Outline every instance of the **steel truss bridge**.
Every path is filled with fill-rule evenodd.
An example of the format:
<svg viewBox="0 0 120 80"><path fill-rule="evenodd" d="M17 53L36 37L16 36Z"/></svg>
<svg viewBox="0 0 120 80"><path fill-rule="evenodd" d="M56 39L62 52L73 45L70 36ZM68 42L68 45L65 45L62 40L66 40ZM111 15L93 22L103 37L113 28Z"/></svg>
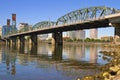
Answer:
<svg viewBox="0 0 120 80"><path fill-rule="evenodd" d="M66 26L68 25L69 27L69 25L81 23L82 24L86 22L90 22L89 21L93 22L97 20L104 19L105 16L108 15L119 13L120 13L120 10L113 8L102 6L99 6L95 7L85 8L77 10L76 10L66 14L63 16L57 19L57 21L44 21L36 23L32 28L28 29L26 27L21 30L19 30L10 34L10 35L19 33L23 33L29 31L33 31L41 29L53 27L64 26L64 25ZM100 26L103 27L105 26ZM90 26L89 28L91 28Z"/></svg>
<svg viewBox="0 0 120 80"><path fill-rule="evenodd" d="M115 25L115 27L120 24L120 10L118 9L108 7L104 6L96 6L98 7L93 7L85 8L73 11L62 16L55 21L43 21L36 24L31 28L29 29L24 29L21 31L16 31L5 36L3 37L8 38L12 38L22 36L30 35L35 34L35 35L39 34L52 33L55 35L53 35L56 39L55 40L57 43L57 39L58 39L60 39L55 37L59 36L60 37L59 35L56 35L58 32L61 36L61 33L65 31L80 30L94 28L106 27L110 27L111 26L110 23L114 25ZM116 31L115 29L115 34L119 35L120 37L120 29L117 27Z"/></svg>

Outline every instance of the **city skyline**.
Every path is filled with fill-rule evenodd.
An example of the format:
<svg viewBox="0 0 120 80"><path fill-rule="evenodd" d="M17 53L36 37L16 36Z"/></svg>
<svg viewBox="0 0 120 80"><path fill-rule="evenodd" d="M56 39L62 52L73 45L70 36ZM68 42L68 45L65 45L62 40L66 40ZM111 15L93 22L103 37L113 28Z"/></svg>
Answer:
<svg viewBox="0 0 120 80"><path fill-rule="evenodd" d="M29 0L23 1L24 0L18 1L13 0L11 1L5 0L0 2L1 7L0 9L1 13L0 20L0 25L5 25L6 23L6 21L9 17L11 20L11 14L14 13L16 14L17 18L17 26L18 28L18 24L22 22L28 23L32 25L36 24L37 23L42 21L46 21L50 20L51 21L55 21L60 17L68 13L79 9L95 6L105 6L113 8L120 9L119 7L119 3L120 1L116 0L112 1L108 0L90 0L88 3L88 0L80 1L82 0L76 1L72 1L64 0L66 1L62 0L63 1L57 0L51 0L53 1L45 0L44 1L36 0L32 1L34 0L27 1ZM106 28L98 29L98 38L105 35L109 36L114 35L114 29L113 27L109 28L108 27ZM86 30L86 37L88 37L90 35L88 30Z"/></svg>

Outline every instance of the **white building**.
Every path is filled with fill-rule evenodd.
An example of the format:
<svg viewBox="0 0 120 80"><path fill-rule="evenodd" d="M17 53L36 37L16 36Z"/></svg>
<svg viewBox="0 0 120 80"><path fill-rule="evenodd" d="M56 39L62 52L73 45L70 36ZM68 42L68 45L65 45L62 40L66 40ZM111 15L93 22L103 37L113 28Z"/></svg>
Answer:
<svg viewBox="0 0 120 80"><path fill-rule="evenodd" d="M76 39L85 39L85 31L83 30L80 30L76 31Z"/></svg>
<svg viewBox="0 0 120 80"><path fill-rule="evenodd" d="M75 35L76 31L68 31L67 36L71 38L72 39L76 38L76 33Z"/></svg>
<svg viewBox="0 0 120 80"><path fill-rule="evenodd" d="M71 39L75 39L73 38L78 39L85 39L85 31L83 30L78 30L76 31L69 31L67 36L71 38Z"/></svg>
<svg viewBox="0 0 120 80"><path fill-rule="evenodd" d="M20 23L18 29L19 30L23 29L24 28L29 26L28 23Z"/></svg>
<svg viewBox="0 0 120 80"><path fill-rule="evenodd" d="M96 29L90 29L90 38L95 39L99 38L98 37L98 30Z"/></svg>

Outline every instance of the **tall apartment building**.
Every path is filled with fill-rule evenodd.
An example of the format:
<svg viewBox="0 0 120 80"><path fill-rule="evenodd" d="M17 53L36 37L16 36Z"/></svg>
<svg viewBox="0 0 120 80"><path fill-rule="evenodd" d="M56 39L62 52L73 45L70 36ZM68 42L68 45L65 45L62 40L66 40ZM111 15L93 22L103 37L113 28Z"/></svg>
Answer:
<svg viewBox="0 0 120 80"><path fill-rule="evenodd" d="M80 30L76 31L76 39L85 39L85 31L83 30Z"/></svg>
<svg viewBox="0 0 120 80"><path fill-rule="evenodd" d="M67 36L71 38L72 39L76 38L75 33L75 31L68 31L67 34Z"/></svg>
<svg viewBox="0 0 120 80"><path fill-rule="evenodd" d="M25 29L28 29L29 27L28 23L19 23L19 28L18 26L19 30Z"/></svg>
<svg viewBox="0 0 120 80"><path fill-rule="evenodd" d="M2 36L4 36L10 34L12 31L12 25L10 25L10 19L7 19L7 21L6 25L3 25L2 28Z"/></svg>
<svg viewBox="0 0 120 80"><path fill-rule="evenodd" d="M90 38L95 39L99 38L98 37L98 30L96 29L90 29Z"/></svg>
<svg viewBox="0 0 120 80"><path fill-rule="evenodd" d="M79 30L75 31L69 31L67 34L67 36L71 38L71 39L75 39L73 38L78 39L85 39L85 31L83 30Z"/></svg>
<svg viewBox="0 0 120 80"><path fill-rule="evenodd" d="M8 26L7 25L3 25L2 28L2 36L5 36L11 33L12 27L12 25Z"/></svg>

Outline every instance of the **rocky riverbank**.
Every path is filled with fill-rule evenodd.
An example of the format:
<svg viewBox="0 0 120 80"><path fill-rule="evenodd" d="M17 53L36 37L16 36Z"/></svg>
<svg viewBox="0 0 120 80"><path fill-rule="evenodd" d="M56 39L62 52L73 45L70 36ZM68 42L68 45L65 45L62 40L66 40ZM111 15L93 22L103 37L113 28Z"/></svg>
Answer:
<svg viewBox="0 0 120 80"><path fill-rule="evenodd" d="M99 52L102 54L103 54L103 59L108 61L108 63L101 67L98 68L102 71L100 73L93 76L89 75L88 75L81 79L77 79L80 80L120 80L120 48L119 50L120 46L120 45L112 44L110 45L105 45L105 47L104 48L108 50L105 50Z"/></svg>

